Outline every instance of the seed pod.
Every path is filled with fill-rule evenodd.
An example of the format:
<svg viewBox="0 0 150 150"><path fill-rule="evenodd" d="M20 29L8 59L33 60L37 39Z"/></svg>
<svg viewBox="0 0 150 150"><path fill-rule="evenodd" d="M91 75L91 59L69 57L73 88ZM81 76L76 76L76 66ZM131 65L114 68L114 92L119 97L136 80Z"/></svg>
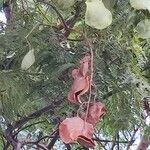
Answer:
<svg viewBox="0 0 150 150"><path fill-rule="evenodd" d="M35 60L34 49L33 49L29 51L24 57L21 64L21 69L23 70L27 70L28 69L34 64Z"/></svg>
<svg viewBox="0 0 150 150"><path fill-rule="evenodd" d="M87 9L86 7L85 19L85 23L90 26L97 29L103 29L109 26L112 22L112 15L110 11L105 7L102 1L103 0L87 0L86 3Z"/></svg>
<svg viewBox="0 0 150 150"><path fill-rule="evenodd" d="M130 3L133 8L140 10L141 9L146 10L147 9L150 13L150 0L130 0Z"/></svg>
<svg viewBox="0 0 150 150"><path fill-rule="evenodd" d="M149 39L150 37L150 20L148 19L144 19L146 20L143 20L138 23L136 28L135 28L138 33L140 38L145 39Z"/></svg>

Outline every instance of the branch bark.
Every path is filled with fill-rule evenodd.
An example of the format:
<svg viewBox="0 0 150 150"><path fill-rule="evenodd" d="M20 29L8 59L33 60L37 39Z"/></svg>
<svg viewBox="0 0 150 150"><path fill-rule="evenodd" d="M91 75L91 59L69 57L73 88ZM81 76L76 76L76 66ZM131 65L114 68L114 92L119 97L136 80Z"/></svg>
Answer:
<svg viewBox="0 0 150 150"><path fill-rule="evenodd" d="M110 142L114 143L112 142L119 143L117 142L122 143L128 143L130 141L124 141L112 140L104 140L96 138L93 139L94 141L98 141L108 143L106 142ZM131 141L134 142L134 141L135 140Z"/></svg>
<svg viewBox="0 0 150 150"><path fill-rule="evenodd" d="M134 132L130 139L129 144L128 142L127 149L125 150L129 150L131 145L132 145L134 140L133 140L140 126L140 124L134 131Z"/></svg>
<svg viewBox="0 0 150 150"><path fill-rule="evenodd" d="M62 100L57 100L59 101L53 101L47 106L46 106L43 108L32 113L27 116L25 116L19 120L12 124L7 125L7 129L5 131L5 137L8 142L12 145L14 149L18 149L17 148L19 142L15 137L16 134L15 134L18 130L19 129L29 121L36 118L40 117L42 114L47 113L53 110L57 107L60 106L61 102L62 104Z"/></svg>
<svg viewBox="0 0 150 150"><path fill-rule="evenodd" d="M47 147L48 149L52 149L52 148L58 139L59 137L59 130L57 130L54 136L54 137L48 145Z"/></svg>

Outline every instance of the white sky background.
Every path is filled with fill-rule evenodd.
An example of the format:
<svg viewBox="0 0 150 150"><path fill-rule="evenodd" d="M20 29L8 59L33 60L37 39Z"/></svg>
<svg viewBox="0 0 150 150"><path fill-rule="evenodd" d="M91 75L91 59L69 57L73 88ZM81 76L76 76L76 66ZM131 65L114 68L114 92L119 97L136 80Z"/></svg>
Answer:
<svg viewBox="0 0 150 150"><path fill-rule="evenodd" d="M135 150L140 141L140 131L138 131L136 135L136 137L137 137L135 142L134 143L130 148L130 150ZM4 14L1 10L0 13L0 22L2 22L6 23L6 19ZM150 119L147 119L148 124L150 124Z"/></svg>
<svg viewBox="0 0 150 150"><path fill-rule="evenodd" d="M0 13L0 22L2 22L6 23L6 19L4 14L1 10Z"/></svg>

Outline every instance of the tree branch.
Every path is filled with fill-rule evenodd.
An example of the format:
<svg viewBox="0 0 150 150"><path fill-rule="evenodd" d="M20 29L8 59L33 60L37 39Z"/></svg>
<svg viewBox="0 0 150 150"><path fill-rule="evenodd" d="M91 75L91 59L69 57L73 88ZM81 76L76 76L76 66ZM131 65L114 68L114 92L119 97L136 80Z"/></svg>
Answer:
<svg viewBox="0 0 150 150"><path fill-rule="evenodd" d="M32 124L30 124L24 127L17 131L14 135L16 135L23 130L32 126L38 124L45 122L46 121L39 121L37 122L36 122Z"/></svg>
<svg viewBox="0 0 150 150"><path fill-rule="evenodd" d="M34 112L34 113L29 114L29 115L24 117L15 123L14 122L13 129L20 128L21 127L29 121L36 118L40 117L42 114L47 113L57 107L62 103L62 100L58 100L60 101L54 101L47 106L39 110Z"/></svg>
<svg viewBox="0 0 150 150"><path fill-rule="evenodd" d="M62 100L57 100L59 101L52 101L52 103L51 103L47 106L45 106L45 107L30 114L28 116L24 116L24 117L17 121L13 124L11 124L7 125L7 129L5 131L5 137L9 143L13 146L14 149L17 149L17 146L19 142L16 138L15 140L15 133L18 132L14 130L18 129L17 130L19 129L25 124L29 121L31 120L39 117L43 114L55 109L57 107L62 103Z"/></svg>
<svg viewBox="0 0 150 150"><path fill-rule="evenodd" d="M117 150L119 150L119 140L120 136L119 135L119 130L116 135L116 140L117 138L118 142L116 142L117 148Z"/></svg>
<svg viewBox="0 0 150 150"><path fill-rule="evenodd" d="M71 150L71 148L70 144L66 144L64 143L67 149L67 150Z"/></svg>
<svg viewBox="0 0 150 150"><path fill-rule="evenodd" d="M50 6L57 14L63 24L64 27L66 31L69 30L69 29L65 21L65 20L61 14L54 5L50 4L49 1L43 0L37 0L37 2L41 2L42 3Z"/></svg>
<svg viewBox="0 0 150 150"><path fill-rule="evenodd" d="M112 140L102 140L97 138L93 138L94 141L107 142L112 142L119 143L117 142L122 143L128 143L130 141L124 141ZM135 140L131 141L134 142L134 141Z"/></svg>
<svg viewBox="0 0 150 150"><path fill-rule="evenodd" d="M48 145L47 148L51 150L57 140L58 140L59 136L59 131L58 128L54 136L54 137Z"/></svg>
<svg viewBox="0 0 150 150"><path fill-rule="evenodd" d="M127 146L127 149L125 150L129 150L131 145L132 145L134 140L133 140L140 126L138 126L134 131L133 135L131 137L129 142Z"/></svg>

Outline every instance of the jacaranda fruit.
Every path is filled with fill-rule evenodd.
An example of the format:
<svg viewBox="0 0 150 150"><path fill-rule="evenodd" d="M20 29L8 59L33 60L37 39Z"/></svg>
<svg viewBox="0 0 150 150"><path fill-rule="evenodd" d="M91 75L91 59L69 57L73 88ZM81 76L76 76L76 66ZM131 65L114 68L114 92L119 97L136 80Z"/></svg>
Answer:
<svg viewBox="0 0 150 150"><path fill-rule="evenodd" d="M150 13L150 0L130 0L130 3L133 8L140 10L141 9L145 10L145 9L149 10Z"/></svg>
<svg viewBox="0 0 150 150"><path fill-rule="evenodd" d="M71 118L66 118L59 126L59 133L60 137L64 143L69 144L67 143L71 143L77 141L81 144L87 147L93 148L95 145L93 140L92 139L94 131L93 125L86 122L80 118L78 117L73 117Z"/></svg>
<svg viewBox="0 0 150 150"><path fill-rule="evenodd" d="M32 66L34 64L35 60L34 49L33 49L29 51L24 57L21 64L21 68L22 70L26 70Z"/></svg>
<svg viewBox="0 0 150 150"><path fill-rule="evenodd" d="M103 0L87 0L86 3L87 9L86 7L85 19L85 23L90 26L97 29L103 29L109 26L112 22L112 15L110 11L105 7L102 1Z"/></svg>

